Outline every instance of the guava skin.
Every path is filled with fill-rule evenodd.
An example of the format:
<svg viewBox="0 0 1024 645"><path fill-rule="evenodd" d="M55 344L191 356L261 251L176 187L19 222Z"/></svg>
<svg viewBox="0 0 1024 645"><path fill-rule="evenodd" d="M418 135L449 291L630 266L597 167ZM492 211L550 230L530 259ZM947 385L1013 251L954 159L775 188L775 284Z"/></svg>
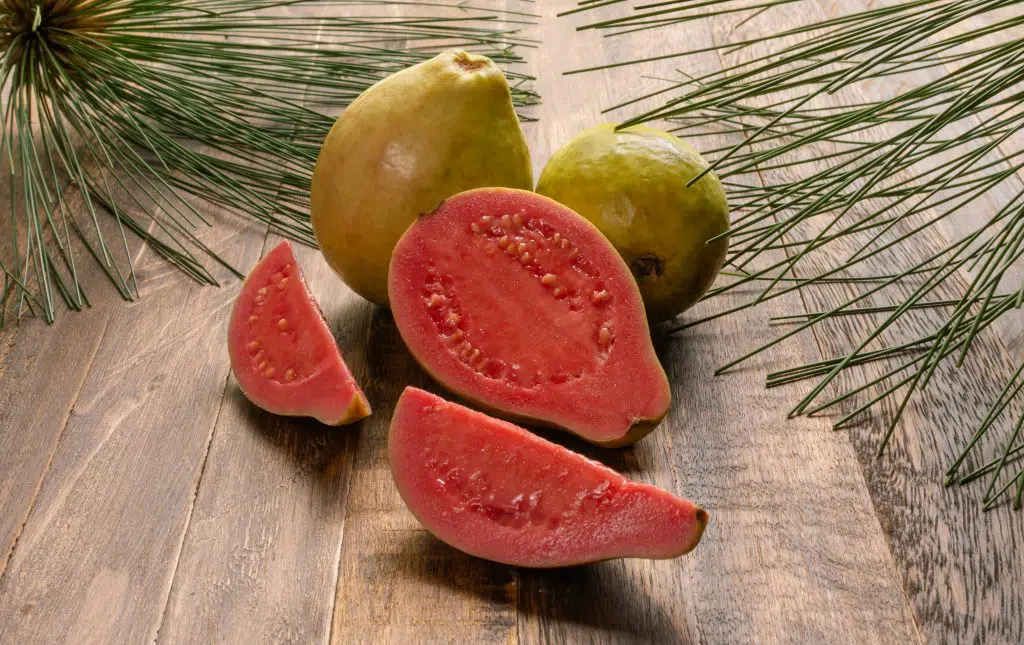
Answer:
<svg viewBox="0 0 1024 645"><path fill-rule="evenodd" d="M709 244L705 241L729 230L728 201L718 178L710 172L689 188L686 183L709 165L695 148L671 134L641 125L616 131L614 124L603 124L583 131L553 155L541 174L536 191L566 205L595 224L610 241L629 266L640 289L649 322L653 325L678 315L698 301L713 283L725 260L729 240L724 237Z"/></svg>
<svg viewBox="0 0 1024 645"><path fill-rule="evenodd" d="M503 72L488 58L451 49L433 58L391 75L366 90L345 111L327 135L313 173L311 191L311 221L316 240L329 265L354 292L377 304L388 307L387 276L391 253L397 241L418 215L431 211L446 198L467 189L490 186L532 189L533 175L530 157Z"/></svg>

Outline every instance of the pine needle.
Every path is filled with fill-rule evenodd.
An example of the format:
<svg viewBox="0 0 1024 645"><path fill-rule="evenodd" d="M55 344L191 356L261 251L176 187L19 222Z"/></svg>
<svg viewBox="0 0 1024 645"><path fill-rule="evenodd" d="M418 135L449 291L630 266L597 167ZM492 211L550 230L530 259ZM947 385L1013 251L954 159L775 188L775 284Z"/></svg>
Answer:
<svg viewBox="0 0 1024 645"><path fill-rule="evenodd" d="M200 205L204 202L265 222L273 231L303 243L314 244L307 211L310 177L320 144L341 108L378 79L454 46L485 54L506 68L517 107L538 103L527 76L515 70L522 60L515 50L534 44L517 32L537 17L529 12L493 10L462 3L456 15L446 3L294 0L0 0L0 84L3 88L0 168L9 177L11 238L0 244L0 269L4 276L0 320L36 313L52 323L61 305L74 310L89 306L82 284L82 253L91 256L126 300L139 297L131 252L135 237L198 283L217 284L210 262L239 273L200 241L196 227L210 225ZM414 7L414 17L386 16L389 5ZM69 209L68 199L77 193L81 206ZM316 6L316 14L297 11L302 5Z"/></svg>

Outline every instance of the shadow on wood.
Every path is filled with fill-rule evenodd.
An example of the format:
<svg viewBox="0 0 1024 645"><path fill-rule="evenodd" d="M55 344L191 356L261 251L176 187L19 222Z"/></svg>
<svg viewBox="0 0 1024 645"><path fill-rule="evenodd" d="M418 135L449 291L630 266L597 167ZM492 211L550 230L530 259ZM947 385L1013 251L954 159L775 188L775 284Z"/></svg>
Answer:
<svg viewBox="0 0 1024 645"><path fill-rule="evenodd" d="M534 626L552 635L560 633L560 623L567 627L566 634L579 634L579 627L595 630L603 635L618 634L628 641L669 643L686 642L656 600L639 589L625 566L615 561L558 569L525 569L489 562L458 551L424 531L407 532L400 538L399 557L388 556L391 562L381 564L407 580L441 586L455 592L474 596L489 603L504 602L513 603L519 611L521 623L545 623Z"/></svg>
<svg viewBox="0 0 1024 645"><path fill-rule="evenodd" d="M313 479L333 495L345 476L350 453L361 432L365 420L345 426L327 426L311 418L285 417L274 415L259 408L247 399L232 378L229 383L227 396L239 410L253 436L274 447L283 458L293 462L292 480L303 478Z"/></svg>

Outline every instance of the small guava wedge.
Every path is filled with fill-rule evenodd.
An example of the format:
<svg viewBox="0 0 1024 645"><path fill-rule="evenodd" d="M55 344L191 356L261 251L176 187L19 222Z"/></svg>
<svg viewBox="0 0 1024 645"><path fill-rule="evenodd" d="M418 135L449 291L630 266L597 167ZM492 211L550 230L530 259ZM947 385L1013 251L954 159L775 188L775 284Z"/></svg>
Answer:
<svg viewBox="0 0 1024 645"><path fill-rule="evenodd" d="M609 446L628 444L649 433L667 412L671 399L669 384L652 345L641 296L626 264L595 226L566 207L533 192L503 188L483 188L464 192L448 199L434 211L420 216L400 239L392 255L389 276L389 297L397 328L416 360L445 387L503 417L566 429L594 443Z"/></svg>
<svg viewBox="0 0 1024 645"><path fill-rule="evenodd" d="M434 535L459 550L493 561L528 567L560 567L618 558L667 559L687 553L698 544L708 520L707 512L695 504L650 485L630 481L613 470L507 422L488 416L408 386L398 401L388 435L388 453L391 471L400 496L419 521Z"/></svg>
<svg viewBox="0 0 1024 645"><path fill-rule="evenodd" d="M366 398L347 367L315 300L309 292L289 243L283 240L255 266L244 282L231 314L228 335L228 347L232 371L245 395L260 408L279 415L313 417L326 424L339 426L369 416L371 410Z"/></svg>

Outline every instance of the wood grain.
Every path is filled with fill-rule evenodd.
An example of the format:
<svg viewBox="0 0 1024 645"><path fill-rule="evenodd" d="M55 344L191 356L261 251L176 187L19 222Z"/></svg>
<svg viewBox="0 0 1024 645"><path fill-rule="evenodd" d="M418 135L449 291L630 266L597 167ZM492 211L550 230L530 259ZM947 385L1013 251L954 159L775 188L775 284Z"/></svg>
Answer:
<svg viewBox="0 0 1024 645"><path fill-rule="evenodd" d="M90 305L82 312L74 315L58 300L58 319L50 326L28 315L19 321L12 301L7 312L7 327L0 332L0 440L8 448L0 454L0 578L3 575L51 462L57 444L61 437L108 326L113 312L124 305L124 300L95 264L93 258L80 246L72 245L70 250L80 271L81 288ZM64 196L70 213L83 214L87 211L81 193L67 185ZM138 240L132 239L130 251L115 247L110 252L121 267L127 266L128 252L137 260L139 252ZM97 224L109 240L120 238L120 233L113 219L103 218ZM85 236L95 245L97 237L91 222L80 222ZM3 181L0 200L8 204L7 182Z"/></svg>
<svg viewBox="0 0 1024 645"><path fill-rule="evenodd" d="M111 307L96 302L91 309L77 316L62 315L52 327L30 321L12 326L0 333L0 424L0 442L8 448L0 453L0 577L4 574L8 560L16 544L51 458L95 355L110 317ZM55 334L62 336L63 343L51 342ZM120 301L111 289L110 298ZM60 365L61 369L54 371L49 366Z"/></svg>
<svg viewBox="0 0 1024 645"><path fill-rule="evenodd" d="M140 283L146 285L142 301L110 309L109 320L75 404L52 457L50 467L0 585L0 631L6 642L140 642L154 639L227 374L227 357L223 350L226 304L223 291L192 284L149 252L136 267ZM263 241L252 227L222 213L215 219L219 224L205 239L229 262L248 267L256 258ZM79 316L66 315L69 323Z"/></svg>

